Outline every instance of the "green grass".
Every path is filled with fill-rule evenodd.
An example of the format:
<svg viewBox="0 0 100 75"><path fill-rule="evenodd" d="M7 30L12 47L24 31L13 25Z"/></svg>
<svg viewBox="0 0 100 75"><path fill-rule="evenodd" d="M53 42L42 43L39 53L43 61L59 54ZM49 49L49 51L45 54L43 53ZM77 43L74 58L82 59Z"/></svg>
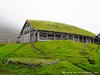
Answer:
<svg viewBox="0 0 100 75"><path fill-rule="evenodd" d="M58 57L59 58L63 58L61 59L65 58L64 59L68 57L68 58L71 57L76 57L74 56L78 57L82 57L83 56L78 53L81 52L84 46L84 44L83 43L68 41L50 41L48 42L37 42L35 43L36 47L37 47L42 50L47 54L51 56L53 56L57 58ZM96 45L94 44L87 44L87 48L84 50L89 52L90 51L92 50L90 49L94 48L92 47Z"/></svg>
<svg viewBox="0 0 100 75"><path fill-rule="evenodd" d="M0 43L0 47L2 47L6 45L6 43Z"/></svg>
<svg viewBox="0 0 100 75"><path fill-rule="evenodd" d="M55 22L48 21L36 20L27 20L28 23L33 26L33 28L40 30L45 30L49 31L62 32L71 33L84 35L91 36L95 36L95 34L83 29L79 28L78 27L67 24Z"/></svg>
<svg viewBox="0 0 100 75"><path fill-rule="evenodd" d="M82 54L82 50L84 46L84 45L83 43L68 41L50 41L48 42L43 42L45 43L39 42L35 43L38 48L42 50L47 54L50 56L52 56L56 58L63 59L61 60L66 60L73 64L75 64L77 66L87 70L87 71L94 72L99 72L100 68L100 60L99 62L100 58L100 48L97 53L96 51L96 48L92 51L91 50L95 47L97 47L97 45L95 44L87 44L87 46L83 53ZM88 62L88 59L94 60L97 62L93 65ZM48 44L49 42L49 46Z"/></svg>
<svg viewBox="0 0 100 75"><path fill-rule="evenodd" d="M3 46L0 47L0 58L3 58L16 62L21 62L31 64L42 64L54 61L54 60L58 59L61 61L55 64L42 66L43 67L35 68L35 69L25 65L17 64L10 64L10 63L6 65L2 64L2 60L0 59L0 75L9 75L13 74L24 75L92 75L88 73L82 73L83 72L93 72L91 73L98 72L97 74L95 73L96 74L94 75L100 75L99 70L100 72L100 47L96 53L97 44L86 44L86 49L82 52L84 45L83 43L76 42L64 40L54 40L56 41L40 42L35 42L34 45L43 52L45 53L44 55L39 52L32 47L32 43L22 44L24 45L18 44L7 44ZM90 61L89 63L88 59L96 61L95 62L94 64L90 64ZM73 72L77 72L76 74ZM70 73L71 71L72 73L72 74ZM79 73L80 71L81 73ZM63 74L64 73L66 74Z"/></svg>
<svg viewBox="0 0 100 75"><path fill-rule="evenodd" d="M21 44L8 44L3 47L0 47L0 58L2 58L6 55L17 49L17 48L21 46Z"/></svg>
<svg viewBox="0 0 100 75"><path fill-rule="evenodd" d="M26 44L19 49L11 54L10 57L33 57L31 58L38 57L38 58L41 57L43 56L37 51L32 48L31 44Z"/></svg>
<svg viewBox="0 0 100 75"><path fill-rule="evenodd" d="M63 61L59 63L58 64L46 66L36 69L38 75L65 75L63 74L67 75L71 75L72 74L68 73L70 74L66 73L67 72L73 72L73 74L72 75L79 75L78 74L74 74L75 71L76 72L85 72L85 71L81 69L66 61ZM90 75L88 74L79 74L81 75Z"/></svg>

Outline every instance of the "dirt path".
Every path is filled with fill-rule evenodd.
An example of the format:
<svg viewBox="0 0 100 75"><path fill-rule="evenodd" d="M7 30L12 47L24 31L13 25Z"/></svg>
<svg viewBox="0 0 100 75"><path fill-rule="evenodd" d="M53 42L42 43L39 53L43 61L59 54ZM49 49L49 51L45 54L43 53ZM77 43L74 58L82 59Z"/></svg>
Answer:
<svg viewBox="0 0 100 75"><path fill-rule="evenodd" d="M41 54L44 55L46 55L43 51L36 47L34 43L32 43L31 46L37 51Z"/></svg>

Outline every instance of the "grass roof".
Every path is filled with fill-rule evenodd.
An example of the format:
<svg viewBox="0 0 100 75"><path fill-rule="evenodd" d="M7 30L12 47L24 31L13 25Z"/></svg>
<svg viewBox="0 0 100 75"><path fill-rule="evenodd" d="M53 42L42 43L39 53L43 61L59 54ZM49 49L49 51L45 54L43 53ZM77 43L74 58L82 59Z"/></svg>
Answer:
<svg viewBox="0 0 100 75"><path fill-rule="evenodd" d="M83 28L78 28L78 27L67 24L55 22L48 21L36 20L27 20L28 23L35 29L40 30L44 30L58 32L62 32L71 33L84 35L89 36L95 36L95 34L86 30L82 29Z"/></svg>

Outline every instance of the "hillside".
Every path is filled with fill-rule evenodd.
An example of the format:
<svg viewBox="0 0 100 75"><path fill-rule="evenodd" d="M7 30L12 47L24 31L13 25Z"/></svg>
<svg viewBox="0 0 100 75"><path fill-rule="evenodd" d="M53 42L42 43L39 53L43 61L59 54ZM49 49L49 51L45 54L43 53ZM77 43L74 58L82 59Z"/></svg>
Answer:
<svg viewBox="0 0 100 75"><path fill-rule="evenodd" d="M10 39L15 40L17 38L19 33L17 29L13 28L13 29L7 26L0 26L0 40L12 40Z"/></svg>
<svg viewBox="0 0 100 75"><path fill-rule="evenodd" d="M98 45L94 44L86 44L86 47L83 51L84 44L82 43L70 41L63 41L59 40L57 41L39 42L23 44L0 44L0 75L9 75L13 74L18 75L100 75L99 70L100 72L100 48L98 48ZM6 60L3 62L4 58Z"/></svg>
<svg viewBox="0 0 100 75"><path fill-rule="evenodd" d="M79 28L75 26L67 24L56 22L49 21L37 20L28 20L25 22L27 22L31 25L32 25L33 28L39 30L44 30L57 32L61 32L70 33L83 35L90 36L95 36L95 34L89 31L85 30L81 28Z"/></svg>

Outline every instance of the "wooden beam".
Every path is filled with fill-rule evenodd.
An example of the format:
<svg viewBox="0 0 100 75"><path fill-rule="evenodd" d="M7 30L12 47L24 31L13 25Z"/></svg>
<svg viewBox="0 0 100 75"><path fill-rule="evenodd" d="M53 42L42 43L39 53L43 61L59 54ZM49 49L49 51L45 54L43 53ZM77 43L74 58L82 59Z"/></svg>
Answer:
<svg viewBox="0 0 100 75"><path fill-rule="evenodd" d="M78 36L78 40L80 43L80 36Z"/></svg>
<svg viewBox="0 0 100 75"><path fill-rule="evenodd" d="M54 32L54 40L56 40L56 37Z"/></svg>
<svg viewBox="0 0 100 75"><path fill-rule="evenodd" d="M84 42L84 38L82 36L82 42Z"/></svg>
<svg viewBox="0 0 100 75"><path fill-rule="evenodd" d="M68 33L67 35L67 39L69 39Z"/></svg>
<svg viewBox="0 0 100 75"><path fill-rule="evenodd" d="M88 40L86 36L86 43L88 43Z"/></svg>
<svg viewBox="0 0 100 75"><path fill-rule="evenodd" d="M31 42L34 42L34 29L32 32Z"/></svg>
<svg viewBox="0 0 100 75"><path fill-rule="evenodd" d="M75 41L74 34L73 36L73 41Z"/></svg>
<svg viewBox="0 0 100 75"><path fill-rule="evenodd" d="M62 32L61 34L61 41L62 39Z"/></svg>
<svg viewBox="0 0 100 75"><path fill-rule="evenodd" d="M35 40L37 31L34 31L33 36L33 42L36 42L36 38Z"/></svg>
<svg viewBox="0 0 100 75"><path fill-rule="evenodd" d="M37 32L37 41L41 40L40 39L40 32Z"/></svg>
<svg viewBox="0 0 100 75"><path fill-rule="evenodd" d="M93 39L93 44L94 42L94 37Z"/></svg>
<svg viewBox="0 0 100 75"><path fill-rule="evenodd" d="M46 38L48 42L48 33L46 33Z"/></svg>
<svg viewBox="0 0 100 75"><path fill-rule="evenodd" d="M92 41L89 37L89 43L92 43Z"/></svg>

